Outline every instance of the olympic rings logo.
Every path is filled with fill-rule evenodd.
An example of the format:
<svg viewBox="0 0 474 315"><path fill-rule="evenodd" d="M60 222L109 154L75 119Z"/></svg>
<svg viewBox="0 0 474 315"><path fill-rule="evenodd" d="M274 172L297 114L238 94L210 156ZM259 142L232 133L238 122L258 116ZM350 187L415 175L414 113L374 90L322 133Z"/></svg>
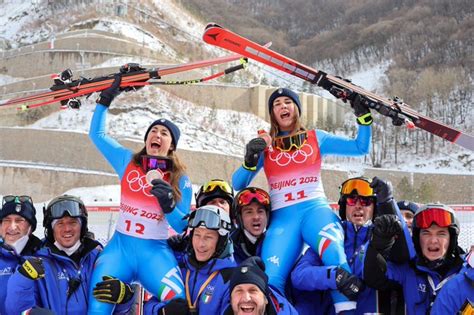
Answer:
<svg viewBox="0 0 474 315"><path fill-rule="evenodd" d="M140 176L139 172L135 170L132 170L132 171L128 173L126 179L129 185L129 189L134 192L139 192L141 189L145 195L151 198L152 194L148 192L148 191L151 186L147 181L146 179L146 175Z"/></svg>
<svg viewBox="0 0 474 315"><path fill-rule="evenodd" d="M280 151L278 151L276 155L272 156L272 154L275 150L269 153L269 159L274 162L278 165L283 167L288 165L292 161L297 164L301 164L306 162L307 158L313 154L314 152L313 148L309 144L305 143L301 148L297 150L292 153Z"/></svg>

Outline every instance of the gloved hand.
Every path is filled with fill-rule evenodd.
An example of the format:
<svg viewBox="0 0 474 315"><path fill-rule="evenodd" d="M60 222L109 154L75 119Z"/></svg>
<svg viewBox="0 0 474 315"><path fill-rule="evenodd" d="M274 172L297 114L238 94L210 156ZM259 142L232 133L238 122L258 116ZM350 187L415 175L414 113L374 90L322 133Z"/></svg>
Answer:
<svg viewBox="0 0 474 315"><path fill-rule="evenodd" d="M42 259L37 257L31 257L27 259L26 259L24 263L18 268L18 271L24 276L32 280L36 280L44 277L45 276L45 272L44 267L42 261Z"/></svg>
<svg viewBox="0 0 474 315"><path fill-rule="evenodd" d="M93 290L93 295L98 301L113 304L122 304L126 303L132 299L134 292L131 286L127 284L116 278L109 276L102 276L102 282L97 283Z"/></svg>
<svg viewBox="0 0 474 315"><path fill-rule="evenodd" d="M377 177L374 177L371 182L370 187L373 188L375 195L376 195L377 203L378 204L384 203L392 200L393 198L393 190L391 182L387 180L387 181L381 179Z"/></svg>
<svg viewBox="0 0 474 315"><path fill-rule="evenodd" d="M335 268L337 269L333 269L335 273L335 277L337 289L339 291L343 294L348 298L353 301L357 300L358 294L366 287L362 280L346 271L346 270L340 267Z"/></svg>
<svg viewBox="0 0 474 315"><path fill-rule="evenodd" d="M122 79L122 75L120 74L115 74L114 76L114 80L111 86L100 93L99 97L96 101L96 103L109 107L114 98L120 94L122 90L120 88L121 81Z"/></svg>
<svg viewBox="0 0 474 315"><path fill-rule="evenodd" d="M267 145L264 139L259 137L260 138L255 138L249 141L249 142L246 146L246 150L245 154L244 165L247 168L251 169L256 167L257 166L260 154L263 152Z"/></svg>
<svg viewBox="0 0 474 315"><path fill-rule="evenodd" d="M157 199L162 209L165 214L171 213L173 211L176 204L173 194L173 190L170 184L161 179L153 179L152 182L152 187L151 192Z"/></svg>
<svg viewBox="0 0 474 315"><path fill-rule="evenodd" d="M160 309L159 314L160 315L172 315L170 314L177 315L188 315L189 313L189 307L187 303L184 299L180 298L176 298L178 299L174 299L167 303L164 307Z"/></svg>
<svg viewBox="0 0 474 315"><path fill-rule="evenodd" d="M184 234L175 234L177 235L170 236L167 241L167 242L169 246L172 250L177 252L181 252L185 251L190 241L189 236Z"/></svg>
<svg viewBox="0 0 474 315"><path fill-rule="evenodd" d="M393 245L395 241L395 236L402 233L402 225L399 219L396 215L391 214L387 214L376 217L373 222L372 239L370 244L380 253L385 254Z"/></svg>
<svg viewBox="0 0 474 315"><path fill-rule="evenodd" d="M364 104L363 99L358 93L352 100L350 100L351 107L352 107L357 118L357 123L361 125L371 125L373 121L372 116L370 112L370 109Z"/></svg>

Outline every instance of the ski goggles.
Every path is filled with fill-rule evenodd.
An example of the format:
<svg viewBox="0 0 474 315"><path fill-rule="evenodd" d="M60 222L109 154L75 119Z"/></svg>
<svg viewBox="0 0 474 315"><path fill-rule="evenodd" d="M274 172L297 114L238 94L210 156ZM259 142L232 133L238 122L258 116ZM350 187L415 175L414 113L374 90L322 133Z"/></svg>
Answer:
<svg viewBox="0 0 474 315"><path fill-rule="evenodd" d="M349 179L342 183L340 190L341 195L349 195L354 194L354 189L358 195L361 196L373 196L374 194L373 190L370 186L370 182L366 180L358 178L354 179Z"/></svg>
<svg viewBox="0 0 474 315"><path fill-rule="evenodd" d="M13 201L18 204L27 202L33 204L32 198L30 196L24 195L19 196L13 195L7 195L3 197L2 202L2 206L6 203L10 202L14 202Z"/></svg>
<svg viewBox="0 0 474 315"><path fill-rule="evenodd" d="M233 190L231 186L226 181L218 179L214 179L210 181L203 185L202 190L203 193L208 193L212 192L216 189L218 188L224 192L233 195Z"/></svg>
<svg viewBox="0 0 474 315"><path fill-rule="evenodd" d="M306 143L308 136L306 131L302 131L290 136L276 137L273 141L273 146L277 148L282 151L289 151L293 149L293 148L298 149L299 149Z"/></svg>
<svg viewBox="0 0 474 315"><path fill-rule="evenodd" d="M230 231L231 227L231 224L220 219L220 217L217 213L207 209L199 209L199 208L190 214L188 222L188 228L196 228L202 226L206 227L207 229L216 230L223 228Z"/></svg>
<svg viewBox="0 0 474 315"><path fill-rule="evenodd" d="M253 201L256 201L261 204L267 207L270 203L270 198L269 194L265 191L261 189L257 188L247 188L238 193L237 200L239 206L243 206L248 205Z"/></svg>
<svg viewBox="0 0 474 315"><path fill-rule="evenodd" d="M85 209L83 205L75 201L69 200L63 200L55 203L49 206L49 210L53 219L59 219L67 215L71 217L87 216Z"/></svg>
<svg viewBox="0 0 474 315"><path fill-rule="evenodd" d="M440 227L448 227L454 224L455 222L454 214L446 209L440 208L428 208L421 211L416 214L414 218L417 227L421 229L425 229L429 228L432 224L436 224Z"/></svg>
<svg viewBox="0 0 474 315"><path fill-rule="evenodd" d="M374 202L373 198L372 197L356 196L350 196L346 197L346 205L350 206L354 206L358 203L356 202L359 201L360 205L365 207L368 206L372 205Z"/></svg>
<svg viewBox="0 0 474 315"><path fill-rule="evenodd" d="M142 166L145 172L146 173L151 170L159 169L163 172L169 171L173 168L173 164L172 160L166 157L158 156L145 155L143 156L142 157Z"/></svg>

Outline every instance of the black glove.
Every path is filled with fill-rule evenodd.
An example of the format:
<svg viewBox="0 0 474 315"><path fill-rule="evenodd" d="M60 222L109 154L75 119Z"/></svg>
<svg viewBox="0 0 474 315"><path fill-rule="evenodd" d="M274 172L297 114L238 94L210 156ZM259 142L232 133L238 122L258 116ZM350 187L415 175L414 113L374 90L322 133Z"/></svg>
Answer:
<svg viewBox="0 0 474 315"><path fill-rule="evenodd" d="M170 184L161 179L153 179L152 182L152 187L151 192L157 199L162 209L165 214L171 213L173 211L176 204L173 194L173 190Z"/></svg>
<svg viewBox="0 0 474 315"><path fill-rule="evenodd" d="M97 283L93 290L93 295L98 301L113 304L122 304L126 303L132 299L134 292L131 286L127 284L116 278L109 276L102 276L102 282Z"/></svg>
<svg viewBox="0 0 474 315"><path fill-rule="evenodd" d="M357 298L359 293L363 290L365 286L362 280L346 271L346 270L338 266L335 270L335 277L337 289L348 298L354 302Z"/></svg>
<svg viewBox="0 0 474 315"><path fill-rule="evenodd" d="M262 138L253 138L255 139L250 140L248 144L246 145L246 149L244 163L244 167L245 167L249 169L255 168L257 166L259 157L261 152L263 152L267 145L264 139Z"/></svg>
<svg viewBox="0 0 474 315"><path fill-rule="evenodd" d="M178 299L174 299L167 303L164 307L160 309L159 314L160 315L172 315L170 314L177 315L188 315L189 313L189 307L187 303L184 299L180 298L176 298Z"/></svg>
<svg viewBox="0 0 474 315"><path fill-rule="evenodd" d="M373 224L372 239L370 244L380 253L384 255L390 250L393 245L395 241L395 236L399 235L402 231L402 225L399 219L396 215L390 214L378 216L374 219Z"/></svg>
<svg viewBox="0 0 474 315"><path fill-rule="evenodd" d="M177 235L170 236L167 241L168 244L170 248L174 251L178 252L182 252L186 250L190 240L188 235L184 234L175 234Z"/></svg>
<svg viewBox="0 0 474 315"><path fill-rule="evenodd" d="M352 107L357 118L357 123L361 125L368 125L372 124L373 120L369 109L364 102L363 98L358 94L350 100L351 107Z"/></svg>
<svg viewBox="0 0 474 315"><path fill-rule="evenodd" d="M45 272L44 267L42 261L42 259L37 257L31 257L27 259L26 259L24 263L18 268L18 271L24 276L32 280L36 280L44 277L45 276Z"/></svg>
<svg viewBox="0 0 474 315"><path fill-rule="evenodd" d="M377 204L380 204L385 203L392 200L393 198L393 190L391 182L383 180L377 177L374 177L371 182L370 187L372 187L376 196L377 202Z"/></svg>
<svg viewBox="0 0 474 315"><path fill-rule="evenodd" d="M122 90L121 91L120 86L122 78L121 74L115 74L114 76L114 80L111 86L100 93L99 98L95 101L98 103L107 107L109 107L114 98L120 94Z"/></svg>

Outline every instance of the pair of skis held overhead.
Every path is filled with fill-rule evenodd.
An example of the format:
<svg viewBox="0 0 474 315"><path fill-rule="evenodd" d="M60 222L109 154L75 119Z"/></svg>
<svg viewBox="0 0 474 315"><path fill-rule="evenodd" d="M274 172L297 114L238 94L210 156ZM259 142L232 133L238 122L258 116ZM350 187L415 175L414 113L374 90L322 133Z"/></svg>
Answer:
<svg viewBox="0 0 474 315"><path fill-rule="evenodd" d="M375 110L384 116L391 118L394 125L411 127L415 126L474 152L474 137L457 129L425 116L414 110L397 98L391 100L380 96L354 84L349 81L312 68L269 49L270 44L261 45L222 27L212 23L207 25L203 37L206 43L217 46L235 53L232 55L157 69L148 70L136 64L125 65L120 69L123 77L121 87L128 89L155 84L189 84L207 81L244 68L247 58L254 60L324 88L337 98L341 99L345 102L359 95L367 107ZM27 106L23 105L22 109L32 108L60 101L62 105L76 108L80 108L80 102L76 97L88 95L109 88L114 79L112 75L90 79L82 78L74 81L69 69L54 78L55 82L50 91L7 101L0 106L17 104L34 103ZM150 81L167 75L234 61L241 59L240 64L210 76L196 80L176 81Z"/></svg>

